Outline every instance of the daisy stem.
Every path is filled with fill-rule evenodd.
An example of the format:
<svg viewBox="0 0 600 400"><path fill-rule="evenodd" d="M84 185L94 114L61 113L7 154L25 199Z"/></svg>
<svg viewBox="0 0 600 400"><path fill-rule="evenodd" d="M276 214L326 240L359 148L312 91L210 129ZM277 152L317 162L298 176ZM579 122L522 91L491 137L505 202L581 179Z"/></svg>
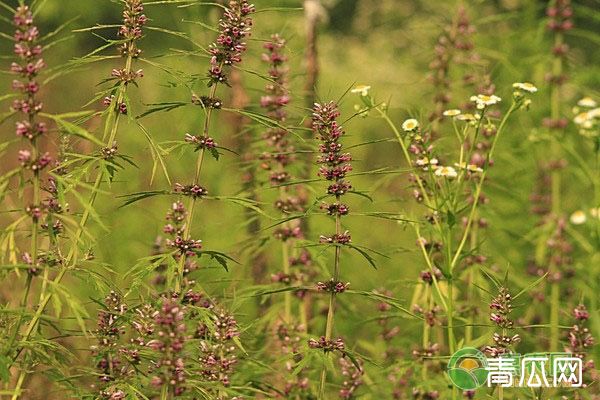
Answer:
<svg viewBox="0 0 600 400"><path fill-rule="evenodd" d="M469 267L467 287L467 296L466 303L470 305L475 304L474 300L475 290L474 292L475 284L475 268L476 264L474 264ZM468 344L472 341L473 337L473 326L475 318L474 319L473 309L469 310L469 311L467 324L465 328L465 343ZM470 249L475 250L477 246L478 225L474 225L474 226L470 235Z"/></svg>

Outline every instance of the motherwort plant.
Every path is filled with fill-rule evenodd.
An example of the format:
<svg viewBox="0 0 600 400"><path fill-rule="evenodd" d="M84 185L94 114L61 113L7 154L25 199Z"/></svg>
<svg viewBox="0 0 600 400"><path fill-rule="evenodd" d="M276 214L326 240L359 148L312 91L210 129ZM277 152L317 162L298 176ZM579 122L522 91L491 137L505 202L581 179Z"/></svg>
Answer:
<svg viewBox="0 0 600 400"><path fill-rule="evenodd" d="M343 230L341 218L349 214L349 207L342 200L343 196L352 190L352 186L345 176L352 170L351 162L352 158L350 154L343 152L343 147L341 139L345 132L337 120L340 115L337 104L331 102L322 104L315 103L312 118L312 129L316 138L321 141L319 148L320 155L316 162L321 165L318 175L329 183L326 192L325 198L331 198L332 202L324 202L321 207L335 221L335 232L328 235L320 235L320 243L334 247L334 257L330 279L323 282L317 282L317 290L327 294L329 299L325 330L325 334L318 339L309 339L309 347L322 350L326 357L331 352L339 351L343 358L346 354L344 341L340 338L333 339L337 295L344 292L349 287L349 283L341 281L341 251L344 246L350 245L351 237L349 232ZM327 370L324 365L321 375L319 392L320 398L325 398L327 375Z"/></svg>
<svg viewBox="0 0 600 400"><path fill-rule="evenodd" d="M69 269L74 268L81 260L80 245L85 234L87 221L95 215L94 204L103 182L109 182L118 168L116 160L124 157L117 155L116 138L119 126L119 116L127 113L127 88L143 75L141 70L133 71L133 61L142 53L136 44L142 36L141 28L147 20L143 13L141 0L124 0L123 22L118 31L121 40L114 42L124 60L124 66L113 70L110 79L115 84L106 92L113 93L104 103L111 106L101 114L104 118L104 129L103 140L97 139L83 128L67 121L68 118L86 116L90 113L55 115L41 113L42 105L35 97L39 87L34 78L45 65L40 56L43 47L36 43L39 33L33 22L31 11L25 6L21 6L16 12L14 21L17 28L15 51L24 61L23 65L14 64L12 70L26 78L26 82L16 83L15 87L27 94L27 99L14 103L18 110L27 114L29 118L17 125L18 132L32 141L33 148L21 153L22 164L35 166L32 212L35 221L32 233L32 242L38 243L38 227L50 226L48 218L42 223L42 205L40 197L39 171L50 163L49 155L40 154L37 145L39 136L46 131L46 125L37 119L36 115L54 120L64 133L85 138L101 148L92 156L71 154L68 168L58 168L52 176L47 192L59 198L71 194L81 203L82 211L79 221L67 220L70 225L65 231L68 237L67 244L56 251L56 258L53 264L60 267L51 280L48 271L44 270L44 280L40 289L39 301L22 332L21 325L25 321L22 317L15 328L14 338L19 338L20 347L8 350L7 354L13 363L19 356L24 346L29 346L30 339L39 329L39 323L51 299L61 292L64 300L66 291L60 284ZM26 259L34 267L42 259L36 244ZM15 392L19 391L29 370L23 367L20 372ZM87 199L74 191L79 187L90 188L90 193ZM56 200L45 202L55 214L60 207ZM83 184L81 179L93 176L91 185ZM59 194L60 186L71 187L69 191ZM61 227L60 221L51 223L53 229ZM50 234L50 242L55 241L57 231ZM86 62L96 61L93 56L82 59ZM74 309L79 308L69 301L69 305ZM43 259L51 259L47 253ZM114 57L99 57L103 59Z"/></svg>
<svg viewBox="0 0 600 400"><path fill-rule="evenodd" d="M63 187L59 180L62 173L62 153L55 159L43 148L51 142L48 138L49 129L48 114L43 113L44 105L40 98L41 74L46 65L42 56L46 37L42 37L34 21L34 15L30 7L21 2L13 14L12 22L15 29L13 37L13 52L17 59L11 64L10 71L15 77L12 86L16 93L10 113L18 118L15 127L16 136L27 142L26 146L18 151L19 166L1 177L3 199L8 182L18 176L21 182L16 193L24 202L22 214L3 231L2 238L2 247L8 258L6 262L11 265L10 271L20 277L23 271L27 276L18 309L12 310L7 306L8 323L0 338L3 369L8 372L10 367L16 363L18 374L16 382L8 382L7 389L14 383L13 398L19 398L27 373L44 354L43 345L39 349L32 343L28 343L29 331L23 335L22 328L31 314L32 292L38 288L42 299L48 288L51 269L64 267L59 242L65 231L65 218L62 214L69 208L63 197ZM27 232L23 241L29 241L29 248L21 250L22 238L15 235L20 232ZM6 282L13 281L11 276ZM25 347L33 349L24 351Z"/></svg>
<svg viewBox="0 0 600 400"><path fill-rule="evenodd" d="M569 48L564 42L564 33L572 29L573 25L572 19L573 11L569 0L551 0L547 9L548 20L547 29L553 33L553 42L551 68L546 77L550 91L550 116L544 120L544 125L549 131L550 135L549 152L550 156L546 164L541 166L542 170L548 172L548 178L550 189L549 213L542 222L544 228L538 240L546 245L542 247L547 250L536 252L536 265L547 265L548 278L550 285L550 350L557 351L559 347L559 339L560 281L566 277L565 273L571 262L570 254L572 247L565 236L563 227L566 222L562 208L561 193L563 186L561 170L566 167L566 161L563 156L560 143L563 139L564 133L568 120L562 116L561 105L562 88L567 79L564 69L564 65Z"/></svg>
<svg viewBox="0 0 600 400"><path fill-rule="evenodd" d="M267 51L262 58L269 66L269 75L270 81L266 86L265 95L261 97L261 105L266 111L268 116L279 125L267 130L263 135L267 149L260 155L261 167L268 172L268 178L271 185L280 189L275 204L276 209L281 212L285 222L275 230L274 237L281 242L282 254L281 258L282 270L272 274L272 281L293 285L301 278L300 274L293 274L290 265L295 246L295 240L302 237L302 228L295 220L288 221L291 214L303 211L303 201L294 193L288 184L292 178L292 174L289 170L290 165L294 160L294 153L295 149L289 138L289 132L285 126L288 122L288 115L286 108L290 101L290 95L288 85L288 69L286 65L287 58L284 54L285 46L285 40L278 35L273 35L270 41L263 46ZM291 324L292 304L291 292L285 291L283 320L285 324Z"/></svg>
<svg viewBox="0 0 600 400"><path fill-rule="evenodd" d="M288 286L298 286L306 281L308 273L305 268L311 263L310 254L304 249L299 251L296 247L298 240L304 237L300 221L293 216L304 212L306 200L297 185L292 185L294 165L296 160L296 147L290 133L287 107L291 100L289 88L289 70L285 53L286 41L278 35L274 35L264 46L267 51L262 58L269 66L269 82L265 88L265 94L261 98L261 106L276 126L267 129L263 134L265 149L259 157L262 169L268 171L268 179L271 186L278 189L278 195L273 206L282 214L283 222L274 232L274 238L281 242L281 257L282 269L271 275L272 281L282 283ZM300 329L306 329L306 312L304 304L298 304L300 321L292 321L293 310L292 292L286 291L284 295L284 309L282 321L286 324L297 324ZM298 290L293 293L302 300L307 294L305 290Z"/></svg>
<svg viewBox="0 0 600 400"><path fill-rule="evenodd" d="M15 348L21 333L21 326L25 322L26 308L30 301L30 294L35 277L42 274L41 287L45 288L48 283L49 269L60 264L61 260L57 252L58 238L64 227L58 216L66 206L58 198L59 186L49 170L56 165L49 152L43 150L43 145L49 130L47 123L41 116L44 106L39 97L41 86L39 82L40 74L46 65L42 57L43 47L40 43L40 33L34 22L33 13L27 5L21 5L14 11L13 22L16 31L13 36L16 61L11 64L10 72L16 76L11 87L17 92L11 108L11 113L18 117L15 127L16 136L27 142L26 147L18 151L18 161L20 166L2 177L2 182L7 182L16 176L20 177L26 190L22 192L24 213L6 228L2 238L10 263L15 264L14 270L19 277L25 271L26 281L19 311L14 313L19 316L10 325L2 342L2 352L4 357L12 361L16 360L22 349ZM15 239L15 232L26 231L30 242L27 250L18 250L14 242L20 243L21 238ZM24 375L17 383L17 389L23 384ZM28 369L25 363L21 368Z"/></svg>
<svg viewBox="0 0 600 400"><path fill-rule="evenodd" d="M219 85L228 85L228 79L231 68L242 61L242 56L247 48L246 40L250 36L252 25L252 20L250 16L255 10L254 6L245 0L231 0L225 8L223 15L219 22L219 32L216 42L210 46L210 65L207 78L210 91L209 95L199 97L194 95L192 99L193 103L201 106L204 112L204 123L199 135L185 134L185 141L193 145L198 153L191 184L175 184L175 192L189 198L186 209L186 217L181 226L173 243L183 251L178 263L178 269L174 281L174 292L181 292L183 279L187 257L200 248L200 241L192 239L192 228L196 206L199 200L208 194L208 190L200 184L201 174L205 156L208 151L217 158L217 145L215 141L210 135L211 122L213 111L222 107L222 101L215 97Z"/></svg>

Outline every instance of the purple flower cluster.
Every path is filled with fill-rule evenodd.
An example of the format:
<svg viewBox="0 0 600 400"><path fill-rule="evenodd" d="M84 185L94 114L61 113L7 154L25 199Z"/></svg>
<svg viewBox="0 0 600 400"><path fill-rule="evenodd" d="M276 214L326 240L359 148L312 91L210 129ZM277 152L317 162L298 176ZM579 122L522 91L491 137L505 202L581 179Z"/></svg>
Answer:
<svg viewBox="0 0 600 400"><path fill-rule="evenodd" d="M195 198L201 198L208 195L208 190L200 185L195 184L187 185L183 185L175 182L174 192L185 196L189 196Z"/></svg>
<svg viewBox="0 0 600 400"><path fill-rule="evenodd" d="M263 47L269 52L262 55L262 60L269 64L269 76L271 81L266 87L266 95L262 96L260 102L262 107L266 109L269 116L278 121L285 121L287 118L287 113L285 107L289 104L290 100L288 85L288 70L285 64L288 58L284 55L286 41L276 34L271 37L271 41L267 42Z"/></svg>
<svg viewBox="0 0 600 400"><path fill-rule="evenodd" d="M362 378L364 371L360 361L358 367L353 363L345 357L342 357L338 360L340 365L342 374L344 378L341 389L339 391L339 397L346 400L351 399L355 396L355 393L358 389L363 383Z"/></svg>
<svg viewBox="0 0 600 400"><path fill-rule="evenodd" d="M123 302L121 296L112 290L106 297L104 301L105 308L98 311L97 324L97 328L94 333L98 344L91 347L92 353L95 357L96 367L98 374L99 383L93 385L103 399L119 398L113 396L119 391L111 387L111 383L126 376L130 372L128 360L123 358L124 353L120 342L121 337L125 334L125 315L127 311L127 306Z"/></svg>
<svg viewBox="0 0 600 400"><path fill-rule="evenodd" d="M155 327L154 338L146 343L147 347L160 353L160 358L155 362L153 370L153 375L150 382L156 388L160 388L167 384L169 392L176 396L182 395L185 390L185 368L183 354L182 354L187 340L185 320L185 308L180 305L176 297L163 297L159 310L155 311L153 318Z"/></svg>
<svg viewBox="0 0 600 400"><path fill-rule="evenodd" d="M19 6L16 11L13 18L13 23L15 27L14 40L14 53L18 58L18 62L11 63L11 72L19 76L13 82L12 87L22 95L12 103L11 111L20 116L15 126L15 134L29 142L29 148L18 150L18 160L22 168L33 175L32 179L38 183L38 187L49 195L45 198L34 190L33 201L37 204L28 204L25 209L25 213L32 219L32 232L37 232L39 228L48 232L51 237L58 235L63 231L63 223L58 219L54 218L52 214L61 214L67 207L61 204L59 192L59 185L54 177L49 177L46 186L41 185L41 172L54 164L57 174L65 173L59 161L54 162L49 152L43 152L39 150L38 139L49 131L45 122L39 121L39 114L43 108L43 103L36 98L41 88L37 81L38 75L45 66L42 56L42 46L38 44L40 33L34 23L32 11L26 6ZM62 258L54 248L42 253L38 250L36 254L24 253L20 256L24 263L30 266L29 271L30 275L38 275L41 264L50 267L62 263Z"/></svg>
<svg viewBox="0 0 600 400"><path fill-rule="evenodd" d="M339 140L344 135L344 131L337 121L340 114L337 106L334 102L330 102L323 105L315 103L313 111L312 129L317 138L322 141L319 150L322 155L316 160L321 165L318 175L329 181L333 181L328 188L327 193L334 196L338 199L352 188L351 184L345 180L345 175L353 169L350 163L352 159L350 154L341 152L343 147Z"/></svg>
<svg viewBox="0 0 600 400"><path fill-rule="evenodd" d="M297 190L285 184L292 180L292 175L287 169L295 159L294 154L295 148L289 139L289 132L286 127L288 115L286 108L290 102L290 95L288 85L288 75L287 58L285 54L286 42L283 38L276 34L264 45L265 52L262 56L262 60L268 65L269 82L265 87L265 94L261 97L260 104L270 118L277 122L278 126L271 127L264 132L263 137L265 145L265 149L258 157L261 169L267 171L269 183L273 186L279 186L279 195L273 206L287 218L292 212L304 212L305 201ZM282 246L286 247L294 254L294 240L304 237L299 221L291 220L283 223L280 228L275 229L273 233L274 238L282 242ZM304 271L289 272L284 270L271 275L271 281L290 285L294 283L302 282L305 277ZM284 261L291 265L303 266L307 265L292 257ZM295 295L301 295L300 291L296 291Z"/></svg>
<svg viewBox="0 0 600 400"><path fill-rule="evenodd" d="M441 309L438 305L432 304L431 308L425 309L417 304L413 304L412 310L416 313L422 315L425 321L430 328L438 324L441 324L438 314L440 313Z"/></svg>
<svg viewBox="0 0 600 400"><path fill-rule="evenodd" d="M126 0L123 15L123 24L119 29L118 33L126 42L118 48L124 57L130 56L136 59L141 54L142 50L137 47L137 41L143 36L142 27L149 21L144 13L144 8L141 0Z"/></svg>
<svg viewBox="0 0 600 400"><path fill-rule="evenodd" d="M222 102L219 98L202 95L200 96L193 94L192 97L192 102L193 104L201 106L206 109L222 109Z"/></svg>
<svg viewBox="0 0 600 400"><path fill-rule="evenodd" d="M333 216L339 215L340 216L344 216L348 214L349 213L349 209L347 205L342 203L335 203L327 204L329 203L324 203L321 205L321 209L326 211L328 215Z"/></svg>
<svg viewBox="0 0 600 400"><path fill-rule="evenodd" d="M224 67L230 67L242 61L241 56L248 46L244 43L245 38L249 37L252 25L252 19L248 16L255 11L255 7L246 0L231 0L225 9L223 17L219 20L219 35L215 43L212 44L209 51L211 56L209 73L208 74L209 80L208 85L209 87L219 83L228 84L228 78Z"/></svg>
<svg viewBox="0 0 600 400"><path fill-rule="evenodd" d="M320 243L329 244L340 244L342 245L347 244L351 242L351 236L347 230L346 232L338 234L334 234L330 236L321 235L320 238Z"/></svg>
<svg viewBox="0 0 600 400"><path fill-rule="evenodd" d="M585 360L586 356L586 353L590 352L595 342L594 338L586 325L590 315L587 309L584 305L580 304L573 311L573 316L575 320L575 324L572 326L567 335L568 343L565 350L584 361L584 371L593 371L595 366L593 359Z"/></svg>
<svg viewBox="0 0 600 400"><path fill-rule="evenodd" d="M274 237L279 240L285 242L292 238L298 239L303 237L301 227L297 226L292 227L284 227L276 229L274 233Z"/></svg>
<svg viewBox="0 0 600 400"><path fill-rule="evenodd" d="M514 321L509 317L513 309L512 302L512 297L508 289L504 287L499 287L499 294L490 302L490 308L492 311L490 314L490 320L500 328L503 329L501 333L494 332L493 337L494 345L485 347L485 352L489 354L492 357L500 356L511 352L514 344L518 343L522 340L518 334L512 335L507 334L507 330L514 328Z"/></svg>
<svg viewBox="0 0 600 400"><path fill-rule="evenodd" d="M200 373L204 379L210 382L219 382L226 387L230 385L231 381L231 376L238 361L236 354L237 347L233 340L239 336L238 324L233 316L224 311L216 310L212 317L212 322L215 326L211 327L204 323L200 323L196 332L196 338L200 339Z"/></svg>
<svg viewBox="0 0 600 400"><path fill-rule="evenodd" d="M300 334L304 331L304 327L300 325L299 326L281 323L277 325L275 335L280 352L287 357L285 364L285 369L289 374L286 380L284 392L288 398L305 398L310 394L309 383L309 379L302 375L302 371L294 372L296 366L296 362L301 356L300 349L301 339Z"/></svg>
<svg viewBox="0 0 600 400"><path fill-rule="evenodd" d="M171 238L166 240L167 246L178 249L180 253L179 256L192 257L196 255L196 252L202 248L201 242L200 240L188 239L184 238L185 232L185 221L187 214L184 204L181 201L173 202L171 209L167 214L166 218L168 222L163 228L164 233L171 235Z"/></svg>
<svg viewBox="0 0 600 400"><path fill-rule="evenodd" d="M269 65L269 76L271 80L265 87L265 95L261 97L261 105L266 111L268 116L278 122L279 126L268 129L263 136L269 150L264 152L259 156L261 168L269 172L269 180L273 186L283 185L291 180L292 176L286 169L294 160L293 153L295 149L288 139L288 131L285 127L287 116L286 106L290 103L288 84L288 69L286 65L287 58L284 54L286 41L278 35L273 35L270 41L263 46L269 52L262 55L262 59ZM284 212L303 210L303 200L297 196L290 194L288 186L281 186L280 191L280 197L274 206Z"/></svg>
<svg viewBox="0 0 600 400"><path fill-rule="evenodd" d="M552 5L547 8L546 13L549 18L547 26L549 30L559 32L571 30L573 27L572 16L573 18L573 11L570 0L556 0Z"/></svg>
<svg viewBox="0 0 600 400"><path fill-rule="evenodd" d="M203 149L212 150L218 147L213 138L209 137L198 136L189 134L185 134L185 142L192 144L196 146L196 151Z"/></svg>
<svg viewBox="0 0 600 400"><path fill-rule="evenodd" d="M557 0L550 3L549 7L547 8L546 13L549 18L547 28L554 33L555 39L555 43L552 52L554 59L560 62L567 57L569 51L569 47L561 38L562 33L573 28L573 11L570 0ZM568 76L563 72L556 74L550 71L546 74L545 79L550 85L556 89L560 88L567 80ZM557 130L563 129L568 125L568 120L563 117L552 118L548 117L543 119L543 124L546 128Z"/></svg>
<svg viewBox="0 0 600 400"><path fill-rule="evenodd" d="M125 42L118 47L120 54L124 57L130 57L134 59L138 58L142 51L137 45L143 34L142 27L149 21L143 12L144 8L141 0L124 0L123 22L118 31L118 35ZM129 65L125 68L114 68L111 72L111 77L125 85L136 82L137 79L145 76L142 69L132 71ZM105 96L101 103L106 107L113 105L120 114L128 114L127 104L122 98L118 97L115 105L115 95Z"/></svg>
<svg viewBox="0 0 600 400"><path fill-rule="evenodd" d="M433 273L429 270L424 270L420 272L419 276L422 281L430 285L433 284L434 280L434 276L435 276L435 280L439 281L443 279L443 275L442 271L438 268L434 266L434 273Z"/></svg>
<svg viewBox="0 0 600 400"><path fill-rule="evenodd" d="M386 314L393 308L390 304L384 300L377 303L377 311L382 315L378 319L378 324L381 329L380 337L387 342L385 353L385 361L393 359L394 355L399 355L397 350L391 345L390 341L400 332L400 328L397 326L392 324L393 321ZM389 290L381 288L377 290L376 293L382 296L388 297L392 297L393 293Z"/></svg>
<svg viewBox="0 0 600 400"><path fill-rule="evenodd" d="M309 339L308 344L310 348L317 349L322 349L326 353L335 351L339 351L343 354L345 351L345 344L342 338L338 338L333 340L329 340L322 336L318 340L313 338Z"/></svg>
<svg viewBox="0 0 600 400"><path fill-rule="evenodd" d="M468 65L472 65L480 61L480 57L474 50L474 42L473 37L475 33L475 27L471 24L466 9L460 6L452 23L446 27L434 46L434 52L435 56L429 65L430 72L429 79L435 88L434 102L435 108L429 117L430 121L438 122L442 120L444 111L451 100L451 84L452 66L457 64ZM473 83L474 77L470 72L463 75L463 83L468 85ZM436 134L439 132L432 132Z"/></svg>
<svg viewBox="0 0 600 400"><path fill-rule="evenodd" d="M435 356L440 352L440 345L437 343L429 343L428 345L418 348L414 349L412 352L413 357L416 359L430 359Z"/></svg>
<svg viewBox="0 0 600 400"><path fill-rule="evenodd" d="M316 287L318 291L325 292L342 293L346 291L350 285L349 281L345 283L344 282L336 281L332 278L328 281L324 282L317 282Z"/></svg>
<svg viewBox="0 0 600 400"><path fill-rule="evenodd" d="M440 399L440 395L438 391L437 390L429 391L421 389L415 388L414 388L412 392L412 398L416 400L435 400Z"/></svg>
<svg viewBox="0 0 600 400"><path fill-rule="evenodd" d="M16 123L16 135L29 140L33 145L38 137L46 133L48 129L46 124L37 120L37 114L43 109L43 104L35 98L41 87L36 79L40 71L46 66L42 56L42 47L37 43L40 34L38 29L34 24L32 12L27 6L19 6L14 16L13 22L16 28L14 36L14 52L21 62L13 62L10 70L20 78L13 81L13 89L21 93L23 97L13 101L12 111L23 114L24 118ZM36 175L52 162L48 153L38 154L29 150L20 150L19 155L19 161L23 167L32 170Z"/></svg>

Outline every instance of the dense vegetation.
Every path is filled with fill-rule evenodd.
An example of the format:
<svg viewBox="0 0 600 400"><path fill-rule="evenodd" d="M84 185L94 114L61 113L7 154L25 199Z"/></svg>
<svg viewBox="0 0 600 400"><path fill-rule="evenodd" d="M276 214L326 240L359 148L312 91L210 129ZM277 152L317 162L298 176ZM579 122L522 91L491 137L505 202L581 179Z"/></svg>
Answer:
<svg viewBox="0 0 600 400"><path fill-rule="evenodd" d="M0 399L458 399L600 399L597 338L600 333L600 110L598 55L600 4L595 0L506 1L354 0L217 0L211 3L198 0L0 0L1 103L0 238ZM530 353L560 352L582 359L584 387L457 387L446 369L451 355L469 346L492 358Z"/></svg>

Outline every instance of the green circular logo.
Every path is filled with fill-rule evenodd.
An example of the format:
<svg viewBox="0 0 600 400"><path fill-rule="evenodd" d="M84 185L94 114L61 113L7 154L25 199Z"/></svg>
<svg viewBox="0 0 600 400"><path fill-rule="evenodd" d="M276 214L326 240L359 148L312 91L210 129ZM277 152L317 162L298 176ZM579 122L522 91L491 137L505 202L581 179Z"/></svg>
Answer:
<svg viewBox="0 0 600 400"><path fill-rule="evenodd" d="M482 352L474 348L467 347L455 352L450 359L447 367L449 378L455 386L463 390L473 390L481 386L486 382L488 374L487 368L488 366L486 357Z"/></svg>

